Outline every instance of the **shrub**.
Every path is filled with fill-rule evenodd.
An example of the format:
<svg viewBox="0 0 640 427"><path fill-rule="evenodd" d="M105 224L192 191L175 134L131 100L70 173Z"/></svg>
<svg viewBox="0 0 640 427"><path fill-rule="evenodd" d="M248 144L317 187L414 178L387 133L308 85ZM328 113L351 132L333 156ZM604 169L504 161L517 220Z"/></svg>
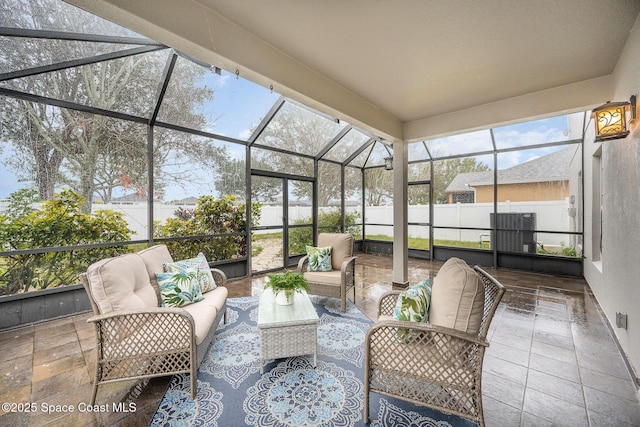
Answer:
<svg viewBox="0 0 640 427"><path fill-rule="evenodd" d="M167 219L164 224L156 224L154 231L155 237L161 238L166 237L203 236L242 232L246 231L246 204L236 204L236 197L232 195L227 195L219 199L209 196L201 196L198 200L195 210L178 209L175 213L176 217ZM174 259L184 259L193 257L201 251L209 261L233 259L247 257L247 241L246 236L221 236L175 241L165 242ZM258 223L261 213L261 204L253 203L251 208L253 222Z"/></svg>
<svg viewBox="0 0 640 427"><path fill-rule="evenodd" d="M291 254L302 254L306 253L306 245L311 245L313 241L312 230L311 226L310 227L294 228L289 231L289 250ZM328 211L323 212L318 215L318 222L319 232L340 232L341 215L339 209L333 209ZM350 212L345 214L346 232L350 233L356 236L360 234L361 227L355 224L360 216L357 212ZM296 221L295 224L307 224L311 223L311 218L303 218Z"/></svg>
<svg viewBox="0 0 640 427"><path fill-rule="evenodd" d="M103 258L119 255L128 251L126 246L86 249L66 249L65 247L96 243L129 241L131 233L121 213L108 210L100 210L92 214L81 213L83 197L71 190L63 190L51 200L43 202L40 209L33 208L35 193L28 190L20 190L9 197L9 208L0 218L0 242L2 249L6 251L51 248L59 247L63 250L53 249L43 253L24 253L6 256L0 266L0 295L5 295L77 283L77 276L86 270L89 264Z"/></svg>

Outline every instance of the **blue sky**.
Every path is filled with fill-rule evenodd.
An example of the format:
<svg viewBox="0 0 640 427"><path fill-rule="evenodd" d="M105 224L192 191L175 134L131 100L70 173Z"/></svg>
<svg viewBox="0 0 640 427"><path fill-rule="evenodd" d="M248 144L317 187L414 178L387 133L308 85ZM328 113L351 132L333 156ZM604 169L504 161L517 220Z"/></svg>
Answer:
<svg viewBox="0 0 640 427"><path fill-rule="evenodd" d="M213 112L217 119L214 126L211 126L209 130L215 133L244 140L248 138L250 129L260 121L274 104L280 95L240 77L236 77L235 74L223 71L221 77L209 71L203 83L214 90L214 100L206 105L205 109Z"/></svg>
<svg viewBox="0 0 640 427"><path fill-rule="evenodd" d="M564 115L499 127L493 129L497 150L508 148L522 147L582 138L581 120L584 113L577 113L572 115ZM436 157L443 157L478 152L484 152L494 150L489 130L482 130L427 141L427 145L431 153ZM499 155L499 169L505 169L532 160L536 158L564 148L563 146L506 152ZM423 154L424 150L419 143L410 148L410 160L427 158ZM477 156L477 160L492 168L494 167L492 155Z"/></svg>
<svg viewBox="0 0 640 427"><path fill-rule="evenodd" d="M205 130L217 134L247 141L252 129L258 124L276 102L280 95L234 74L223 70L220 76L208 70L202 84L212 89L214 93L214 99L204 105L202 113L210 121ZM196 177L193 184L183 185L174 185L166 187L164 199L169 201L186 197L207 194L217 195L211 177L211 173L205 168L196 166L189 168L189 173ZM217 146L225 146L233 158L245 158L245 145L218 141L214 141Z"/></svg>
<svg viewBox="0 0 640 427"><path fill-rule="evenodd" d="M0 148L0 157L3 161L0 164L0 199L5 199L13 192L28 185L28 183L19 183L16 175L10 171L4 163L4 159L10 158L12 151L10 144L2 141Z"/></svg>

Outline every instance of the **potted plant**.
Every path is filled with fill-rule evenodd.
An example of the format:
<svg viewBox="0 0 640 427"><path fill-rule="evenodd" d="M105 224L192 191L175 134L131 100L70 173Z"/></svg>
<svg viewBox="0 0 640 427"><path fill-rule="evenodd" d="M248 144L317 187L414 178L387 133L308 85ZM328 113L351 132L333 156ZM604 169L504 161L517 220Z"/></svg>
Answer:
<svg viewBox="0 0 640 427"><path fill-rule="evenodd" d="M288 271L285 273L271 274L267 274L268 280L263 289L271 288L274 294L276 303L282 305L289 305L293 303L294 294L303 290L309 291L309 286L303 275L292 271Z"/></svg>

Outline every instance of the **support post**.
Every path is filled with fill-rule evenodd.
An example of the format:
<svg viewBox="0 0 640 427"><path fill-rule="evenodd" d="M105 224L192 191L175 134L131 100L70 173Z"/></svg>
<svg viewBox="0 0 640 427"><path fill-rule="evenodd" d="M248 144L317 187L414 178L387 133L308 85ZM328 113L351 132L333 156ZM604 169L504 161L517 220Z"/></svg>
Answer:
<svg viewBox="0 0 640 427"><path fill-rule="evenodd" d="M148 179L147 196L147 233L148 247L154 246L154 194L155 190L154 181L154 158L153 154L154 150L154 126L150 124L147 127L147 158L148 164L147 175Z"/></svg>
<svg viewBox="0 0 640 427"><path fill-rule="evenodd" d="M407 287L408 283L408 144L402 141L394 141L393 146L393 253L393 261L392 282L394 287Z"/></svg>

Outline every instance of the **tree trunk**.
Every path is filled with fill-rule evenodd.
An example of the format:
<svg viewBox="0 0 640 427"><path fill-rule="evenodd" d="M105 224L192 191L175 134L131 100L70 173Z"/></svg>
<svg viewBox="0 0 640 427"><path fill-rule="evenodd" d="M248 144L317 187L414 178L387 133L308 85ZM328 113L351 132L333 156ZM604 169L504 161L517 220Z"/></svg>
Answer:
<svg viewBox="0 0 640 427"><path fill-rule="evenodd" d="M83 203L81 207L81 212L87 214L91 213L92 209L93 197L93 190L94 188L93 183L95 173L90 174L83 174L81 178L80 185L80 193L83 197Z"/></svg>
<svg viewBox="0 0 640 427"><path fill-rule="evenodd" d="M55 185L61 164L64 159L64 155L60 151L45 144L34 143L33 151L36 162L36 179L40 200L52 200L54 193Z"/></svg>

